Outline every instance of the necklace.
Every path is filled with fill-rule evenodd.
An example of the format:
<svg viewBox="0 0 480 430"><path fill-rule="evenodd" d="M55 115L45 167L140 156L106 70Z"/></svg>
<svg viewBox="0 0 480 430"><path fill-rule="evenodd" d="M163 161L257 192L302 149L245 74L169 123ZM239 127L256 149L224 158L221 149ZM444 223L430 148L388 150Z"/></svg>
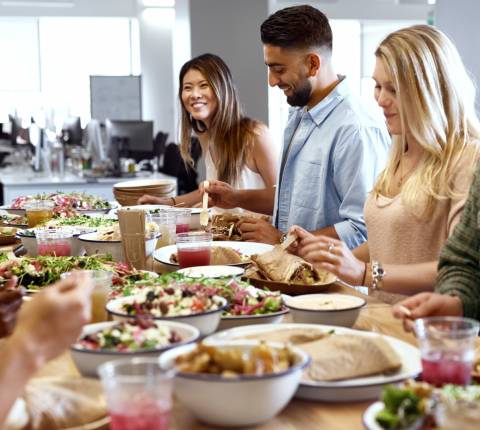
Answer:
<svg viewBox="0 0 480 430"><path fill-rule="evenodd" d="M397 181L397 186L401 188L403 184L405 179L413 172L416 167L417 163L413 163L415 164L405 172L404 171L404 163L402 163L403 159L401 159L398 166L397 171L399 171L399 177Z"/></svg>

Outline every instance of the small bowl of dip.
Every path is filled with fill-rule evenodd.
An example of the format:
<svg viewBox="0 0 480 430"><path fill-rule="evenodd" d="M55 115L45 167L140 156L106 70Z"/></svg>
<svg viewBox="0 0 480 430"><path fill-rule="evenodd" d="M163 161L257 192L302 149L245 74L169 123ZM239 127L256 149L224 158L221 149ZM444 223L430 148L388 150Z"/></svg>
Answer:
<svg viewBox="0 0 480 430"><path fill-rule="evenodd" d="M288 298L285 302L291 313L294 322L299 323L304 323L323 324L347 327L352 327L357 319L361 309L367 303L364 299L353 295L337 294L307 294Z"/></svg>

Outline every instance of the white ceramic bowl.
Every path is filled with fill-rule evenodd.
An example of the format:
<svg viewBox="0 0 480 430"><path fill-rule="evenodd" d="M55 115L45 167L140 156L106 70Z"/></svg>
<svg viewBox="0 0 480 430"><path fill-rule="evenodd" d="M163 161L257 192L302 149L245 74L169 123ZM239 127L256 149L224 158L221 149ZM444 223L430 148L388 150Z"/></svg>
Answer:
<svg viewBox="0 0 480 430"><path fill-rule="evenodd" d="M179 322L191 325L197 328L202 336L205 336L214 332L217 328L223 311L227 305L227 302L224 298L216 296L215 299L219 305L218 309L187 315L164 317L153 317L154 320L162 320ZM109 301L106 306L107 311L111 314L114 320L126 320L134 318L136 317L125 313L121 310L121 306L125 303L133 302L137 296L128 296Z"/></svg>
<svg viewBox="0 0 480 430"><path fill-rule="evenodd" d="M245 271L243 267L232 266L222 265L212 265L208 266L198 266L181 269L176 272L180 273L191 278L202 278L206 277L211 278L219 278L226 277L241 276Z"/></svg>
<svg viewBox="0 0 480 430"><path fill-rule="evenodd" d="M35 236L27 236L23 234L23 231L18 231L16 236L21 240L22 244L26 250L28 256L38 256L38 252L37 241ZM84 255L85 251L83 244L79 239L79 234L67 239L70 244L72 256L79 256Z"/></svg>
<svg viewBox="0 0 480 430"><path fill-rule="evenodd" d="M182 341L178 343L153 349L139 351L121 352L102 350L90 350L81 348L74 345L71 348L71 354L74 362L80 373L84 376L97 377L97 367L107 361L124 358L150 356L158 356L164 352L174 347L187 344L196 341L200 334L197 328L189 325L176 322L162 321L158 323L175 331L181 337ZM83 329L81 336L93 333L114 325L118 324L118 321L111 321L85 325Z"/></svg>
<svg viewBox="0 0 480 430"><path fill-rule="evenodd" d="M254 315L232 316L222 316L217 331L220 331L236 327L248 325L265 324L277 324L281 323L283 319L285 314L289 312L287 308L285 310L269 314L261 315Z"/></svg>
<svg viewBox="0 0 480 430"><path fill-rule="evenodd" d="M323 324L335 326L352 327L357 319L361 309L366 304L365 300L357 296L340 294L308 294L292 297L288 297L285 301L286 306L288 307L295 323L319 324ZM336 309L320 309L320 303L331 302Z"/></svg>
<svg viewBox="0 0 480 430"><path fill-rule="evenodd" d="M126 260L123 248L122 240L114 241L103 241L97 239L97 232L80 235L78 238L85 250L87 255L106 254L111 254L114 261L121 262L125 262ZM145 240L146 254L147 257L151 255L155 249L156 242L159 236L158 235L153 238Z"/></svg>
<svg viewBox="0 0 480 430"><path fill-rule="evenodd" d="M295 358L295 364L285 372L260 376L252 375L240 376L236 378L225 378L218 375L177 373L175 379L175 395L194 415L197 419L208 424L227 427L244 426L251 426L265 422L271 419L286 406L294 394L299 384L303 369L309 364L309 356L298 348L292 348ZM174 367L175 360L178 356L192 351L197 345L191 344L166 351L159 359L161 366L166 369ZM229 341L214 343L217 348L239 347L247 351L259 343L254 341Z"/></svg>

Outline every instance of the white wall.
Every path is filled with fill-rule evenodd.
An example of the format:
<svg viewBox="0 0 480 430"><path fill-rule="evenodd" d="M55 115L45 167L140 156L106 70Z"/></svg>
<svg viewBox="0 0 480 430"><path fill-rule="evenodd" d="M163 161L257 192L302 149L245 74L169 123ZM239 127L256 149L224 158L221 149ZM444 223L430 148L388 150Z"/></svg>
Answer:
<svg viewBox="0 0 480 430"><path fill-rule="evenodd" d="M268 15L268 0L191 0L190 5L192 57L208 52L218 55L227 63L231 70L239 92L240 98L247 115L267 123L268 119L268 96L267 71L263 58L263 54L259 28Z"/></svg>
<svg viewBox="0 0 480 430"><path fill-rule="evenodd" d="M480 23L480 0L437 0L435 10L435 22L438 28L446 33L453 41L457 47L467 68L474 78L477 88L477 110L480 114L480 53L479 49L480 37L479 23Z"/></svg>
<svg viewBox="0 0 480 430"><path fill-rule="evenodd" d="M140 32L140 52L142 76L142 98L143 120L154 120L154 132L163 131L170 133L170 139L174 139L175 129L173 83L174 79L172 62L173 52L173 29L175 21L174 9L147 9L140 11L138 16Z"/></svg>

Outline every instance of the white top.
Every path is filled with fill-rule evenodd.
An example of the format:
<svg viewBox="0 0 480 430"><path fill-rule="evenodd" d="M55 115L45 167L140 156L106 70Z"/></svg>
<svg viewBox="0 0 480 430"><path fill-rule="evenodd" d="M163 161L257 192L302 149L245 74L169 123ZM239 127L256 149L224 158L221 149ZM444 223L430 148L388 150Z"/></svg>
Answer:
<svg viewBox="0 0 480 430"><path fill-rule="evenodd" d="M235 182L232 186L237 189L262 189L266 188L265 182L260 174L253 171L245 164L241 171L239 176ZM211 156L210 151L207 151L205 155L206 176L206 180L218 180L218 172L214 163ZM215 207L215 212L222 212L223 210ZM234 211L241 211L243 210L237 207ZM232 212L230 209L229 212Z"/></svg>
<svg viewBox="0 0 480 430"><path fill-rule="evenodd" d="M234 188L239 189L262 189L266 187L265 183L261 175L253 171L245 164L241 171L239 176L234 184L231 184ZM211 156L210 151L208 151L205 157L206 173L206 180L218 180L218 173Z"/></svg>

